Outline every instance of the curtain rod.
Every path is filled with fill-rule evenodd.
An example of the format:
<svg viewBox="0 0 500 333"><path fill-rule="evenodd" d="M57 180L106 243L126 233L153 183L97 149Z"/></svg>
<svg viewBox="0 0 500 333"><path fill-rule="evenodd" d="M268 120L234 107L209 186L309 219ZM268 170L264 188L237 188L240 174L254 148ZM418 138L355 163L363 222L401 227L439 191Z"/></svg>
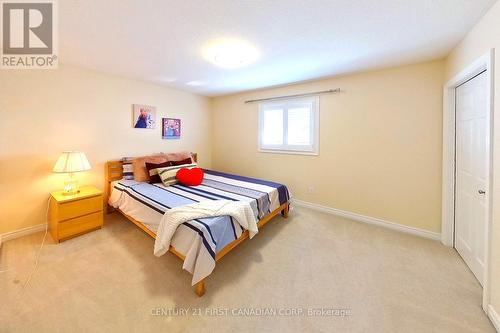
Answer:
<svg viewBox="0 0 500 333"><path fill-rule="evenodd" d="M336 93L340 93L341 89L339 88L335 88L337 89L331 89L327 90L308 93L299 94L283 96L274 97L250 100L245 101L244 103L250 103L266 101L273 100L277 100L289 98L303 97L312 96L323 94Z"/></svg>

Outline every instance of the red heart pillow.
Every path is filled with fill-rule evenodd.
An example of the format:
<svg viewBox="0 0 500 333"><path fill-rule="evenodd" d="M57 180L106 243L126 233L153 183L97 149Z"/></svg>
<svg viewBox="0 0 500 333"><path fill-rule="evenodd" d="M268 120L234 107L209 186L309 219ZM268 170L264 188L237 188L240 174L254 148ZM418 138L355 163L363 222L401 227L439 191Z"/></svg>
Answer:
<svg viewBox="0 0 500 333"><path fill-rule="evenodd" d="M204 174L203 170L200 168L194 168L190 169L186 168L182 168L176 173L176 177L179 182L184 185L189 186L195 186L200 185L203 180Z"/></svg>

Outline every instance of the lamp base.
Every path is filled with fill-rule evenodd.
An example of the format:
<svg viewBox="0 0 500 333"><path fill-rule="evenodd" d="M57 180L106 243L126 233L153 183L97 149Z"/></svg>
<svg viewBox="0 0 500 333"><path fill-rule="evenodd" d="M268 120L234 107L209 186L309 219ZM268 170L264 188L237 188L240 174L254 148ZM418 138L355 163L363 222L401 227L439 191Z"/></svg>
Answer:
<svg viewBox="0 0 500 333"><path fill-rule="evenodd" d="M75 178L71 177L64 182L64 184L63 195L67 195L69 196L78 194L80 192L79 187L78 181Z"/></svg>

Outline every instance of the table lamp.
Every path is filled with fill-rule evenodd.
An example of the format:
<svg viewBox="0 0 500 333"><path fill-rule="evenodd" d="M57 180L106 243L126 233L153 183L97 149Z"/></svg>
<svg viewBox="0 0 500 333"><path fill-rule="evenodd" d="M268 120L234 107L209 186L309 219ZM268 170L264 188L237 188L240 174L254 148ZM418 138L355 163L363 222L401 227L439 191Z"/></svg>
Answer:
<svg viewBox="0 0 500 333"><path fill-rule="evenodd" d="M53 172L58 173L68 173L69 175L68 179L64 183L64 195L74 195L79 193L79 189L78 180L74 178L73 173L78 172L89 170L91 169L90 163L83 152L75 151L64 151L60 156L57 161L53 169Z"/></svg>

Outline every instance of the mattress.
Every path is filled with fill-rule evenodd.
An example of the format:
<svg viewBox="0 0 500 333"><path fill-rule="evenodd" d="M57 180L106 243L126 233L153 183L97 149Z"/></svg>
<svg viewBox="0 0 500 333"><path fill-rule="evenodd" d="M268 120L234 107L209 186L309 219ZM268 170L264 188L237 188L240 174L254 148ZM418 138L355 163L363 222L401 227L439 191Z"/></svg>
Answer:
<svg viewBox="0 0 500 333"><path fill-rule="evenodd" d="M289 200L290 196L287 187L278 183L209 170L204 170L205 174L202 184L198 186L186 186L179 184L168 186L161 184L152 184L130 180L122 180L112 183L112 189L109 204L142 223L150 230L156 233L159 224L164 213L171 208L206 200L219 200L248 201L257 219L260 220ZM200 236L208 253L212 258L227 245L241 236L243 230L238 223L228 216L215 217L193 220L180 225L173 238L171 244L179 253L186 255L194 243Z"/></svg>

